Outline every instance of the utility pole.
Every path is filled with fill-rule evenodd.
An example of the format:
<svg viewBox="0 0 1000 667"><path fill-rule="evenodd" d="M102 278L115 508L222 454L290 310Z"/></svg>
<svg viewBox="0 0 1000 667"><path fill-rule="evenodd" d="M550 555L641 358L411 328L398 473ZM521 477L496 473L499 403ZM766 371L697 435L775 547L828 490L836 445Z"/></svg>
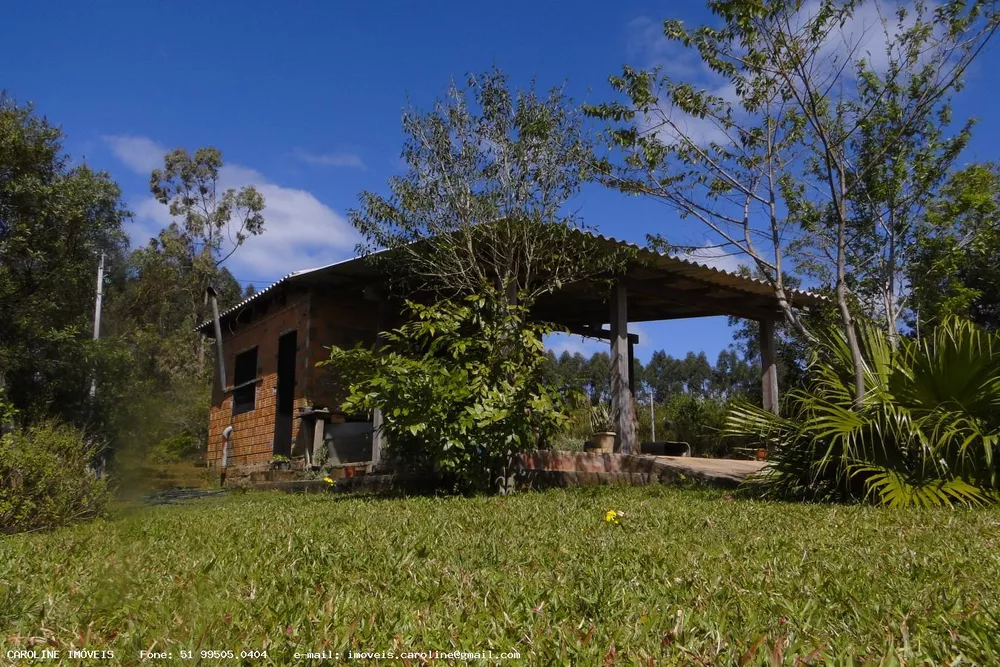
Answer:
<svg viewBox="0 0 1000 667"><path fill-rule="evenodd" d="M648 391L650 402L651 429L651 441L656 442L655 433L655 426L654 403L654 395L651 389Z"/></svg>
<svg viewBox="0 0 1000 667"><path fill-rule="evenodd" d="M102 307L103 293L103 285L105 262L105 254L102 250L100 258L97 275L96 296L93 333L93 339L98 340L100 336L100 323ZM94 397L96 393L96 376L92 381L90 389L90 396Z"/></svg>

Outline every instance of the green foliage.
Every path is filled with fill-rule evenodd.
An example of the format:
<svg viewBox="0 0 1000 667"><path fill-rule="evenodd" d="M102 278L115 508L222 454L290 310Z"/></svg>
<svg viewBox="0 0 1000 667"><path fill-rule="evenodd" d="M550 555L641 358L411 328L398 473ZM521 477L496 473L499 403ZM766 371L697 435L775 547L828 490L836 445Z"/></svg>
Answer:
<svg viewBox="0 0 1000 667"><path fill-rule="evenodd" d="M725 493L661 488L600 487L519 494L510 497L370 499L307 494L252 493L141 509L120 517L41 535L18 535L0 542L0 627L5 628L6 649L26 649L50 631L57 648L109 649L130 662L142 649L173 651L229 648L240 650L267 650L266 664L293 664L295 651L420 650L414 643L442 649L520 651L521 659L508 664L607 664L712 665L821 664L991 665L1000 663L997 510L957 512L944 509L893 511L875 507L728 500ZM623 527L610 530L603 517L612 509L625 513Z"/></svg>
<svg viewBox="0 0 1000 667"><path fill-rule="evenodd" d="M602 401L591 406L589 410L589 419L592 433L611 432L615 432L615 426L612 411L610 404Z"/></svg>
<svg viewBox="0 0 1000 667"><path fill-rule="evenodd" d="M349 211L350 220L363 237L361 251L394 250L383 262L383 269L401 279L406 289L426 289L447 297L477 293L482 283L506 287L531 304L537 297L584 278L607 277L635 252L611 249L594 237L579 233L580 223L566 205L587 178L593 161L591 140L582 131L582 112L557 88L544 95L533 90L511 91L506 75L495 69L487 73L469 77L464 89L453 83L431 111L406 110L403 117L405 174L390 179L390 196L362 192L360 209Z"/></svg>
<svg viewBox="0 0 1000 667"><path fill-rule="evenodd" d="M703 225L713 246L745 257L770 286L787 323L812 344L817 342L788 294L787 257L794 257L797 268L831 288L853 358L856 403L864 402L863 360L854 325L861 311L882 323L894 345L906 285L905 270L920 213L967 142L971 124L960 124L951 138L950 94L961 88L964 73L996 31L1000 14L989 0L915 3L884 14L862 30L870 4L844 0L823 0L808 7L795 1L710 0L707 5L717 20L689 29L678 20L664 21L664 37L678 47L678 56L690 56L705 67L682 69L689 78L681 80L669 66L643 72L627 66L609 81L622 100L586 108L591 115L607 123L607 143L614 156L599 163L603 183L627 193L652 197ZM652 244L672 250L693 250L669 242L668 233L650 235Z"/></svg>
<svg viewBox="0 0 1000 667"><path fill-rule="evenodd" d="M116 365L115 350L91 342L95 279L99 256L103 251L112 259L124 252L125 238L121 226L129 214L122 205L118 186L104 172L96 172L63 154L62 132L28 106L22 106L0 95L0 314L0 391L6 386L7 399L19 409L22 421L33 422L53 416L78 425L99 426L109 418L86 392L92 378L99 373L114 382L118 374L106 371Z"/></svg>
<svg viewBox="0 0 1000 667"><path fill-rule="evenodd" d="M153 193L182 223L172 223L116 265L105 298L104 335L121 343L128 352L131 363L126 376L128 391L115 420L113 437L118 474L129 477L144 473L147 463L164 464L198 456L206 441L213 365L206 362L207 341L193 328L211 316L206 294L207 285L214 286L222 310L244 298L239 284L221 263L249 236L263 233L263 199L253 188L217 193L222 154L214 149L198 149L193 157L179 149L164 156L164 169L153 172L151 186ZM107 393L107 387L99 383L102 395Z"/></svg>
<svg viewBox="0 0 1000 667"><path fill-rule="evenodd" d="M657 418L660 423L657 428L657 440L669 440L687 442L691 447L693 455L710 457L733 456L736 445L721 436L728 405L724 400L687 394L675 394L670 396L660 408Z"/></svg>
<svg viewBox="0 0 1000 667"><path fill-rule="evenodd" d="M771 460L763 480L770 492L781 496L826 499L865 499L893 506L951 504L978 505L997 501L1000 484L997 473L998 438L1000 434L1000 340L998 334L983 332L971 323L951 317L921 341L903 340L895 352L882 332L870 325L861 328L866 356L864 370L869 402L859 410L852 407L850 387L853 381L850 353L842 335L830 334L823 349L809 367L810 389L792 391L785 403L786 416L777 416L751 405L736 406L727 418L727 433L769 445Z"/></svg>
<svg viewBox="0 0 1000 667"><path fill-rule="evenodd" d="M329 365L339 378L350 378L342 409L349 414L381 410L388 451L410 470L436 472L463 491L489 489L506 483L511 454L534 447L556 432L564 421L561 397L541 382L545 356L542 337L553 329L529 321L527 307L504 304L496 291L484 286L480 294L427 306L410 302L411 320L401 328L382 335L386 347L378 352L359 348L351 350L331 348L331 359L318 365Z"/></svg>
<svg viewBox="0 0 1000 667"><path fill-rule="evenodd" d="M174 463L184 460L189 460L197 456L204 447L204 439L195 434L183 431L171 435L156 443L148 452L150 461L156 463Z"/></svg>
<svg viewBox="0 0 1000 667"><path fill-rule="evenodd" d="M65 425L44 424L24 429L17 429L0 437L0 533L8 534L32 530L49 529L82 519L101 515L106 511L109 499L105 480L96 480L89 467L96 453L82 431Z"/></svg>
<svg viewBox="0 0 1000 667"><path fill-rule="evenodd" d="M968 166L952 175L938 198L928 209L918 233L918 242L908 267L907 277L912 287L911 324L926 330L951 315L965 317L979 325L992 330L1000 329L1000 168L995 163Z"/></svg>
<svg viewBox="0 0 1000 667"><path fill-rule="evenodd" d="M183 235L201 245L201 251L214 260L216 265L221 264L249 237L261 234L264 228L264 197L252 186L246 186L238 190L230 188L219 194L219 175L223 164L221 151L213 147L204 147L196 150L193 156L182 147L164 155L164 169L154 169L150 177L150 191L159 202L168 206L171 216L183 219Z"/></svg>

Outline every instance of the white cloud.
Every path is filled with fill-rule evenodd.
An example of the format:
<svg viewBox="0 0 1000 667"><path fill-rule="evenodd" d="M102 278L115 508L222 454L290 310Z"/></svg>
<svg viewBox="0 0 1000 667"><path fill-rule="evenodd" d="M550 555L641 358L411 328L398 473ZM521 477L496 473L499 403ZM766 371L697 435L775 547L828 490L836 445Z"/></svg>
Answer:
<svg viewBox="0 0 1000 667"><path fill-rule="evenodd" d="M358 154L344 152L340 152L321 154L315 154L299 149L294 152L295 157L308 164L322 166L359 168L365 170L366 166Z"/></svg>
<svg viewBox="0 0 1000 667"><path fill-rule="evenodd" d="M163 166L164 155L168 152L165 148L147 137L123 135L106 135L101 138L110 148L113 154L130 169L136 173L148 175L155 169Z"/></svg>
<svg viewBox="0 0 1000 667"><path fill-rule="evenodd" d="M247 239L225 264L237 278L270 281L292 271L315 267L352 256L357 239L355 232L345 218L333 210L308 191L276 184L256 170L238 165L225 165L220 172L220 189L237 188L254 185L265 198L265 226L263 235ZM132 234L133 246L141 245L172 221L167 208L150 196L131 202L136 219ZM131 169L139 171L143 147L158 146L153 140L140 137L128 137L128 142L109 143L120 160Z"/></svg>
<svg viewBox="0 0 1000 667"><path fill-rule="evenodd" d="M838 29L832 30L821 48L821 58L834 70L847 60L855 62L863 57L876 72L885 72L889 67L890 50L894 50L896 39L904 32L915 26L916 16L913 3L905 3L906 15L901 24L896 14L899 6L893 2L886 12L879 2L867 2L857 5L848 20ZM797 14L798 25L802 26L816 17L821 8L820 0L812 0L803 5ZM854 68L848 68L845 73L850 77L854 74Z"/></svg>
<svg viewBox="0 0 1000 667"><path fill-rule="evenodd" d="M705 245L680 254L679 257L683 259L690 260L715 268L733 273L739 270L742 255L733 253L725 248L720 248L717 244L713 244L706 240Z"/></svg>
<svg viewBox="0 0 1000 667"><path fill-rule="evenodd" d="M308 191L280 186L270 182L257 171L236 165L224 166L219 180L225 188L254 185L264 197L266 204L264 214L266 221L264 233L260 236L248 239L231 260L230 270L239 277L243 277L238 271L250 272L250 277L269 277L328 263L351 256L358 239L354 230L345 218L324 204Z"/></svg>

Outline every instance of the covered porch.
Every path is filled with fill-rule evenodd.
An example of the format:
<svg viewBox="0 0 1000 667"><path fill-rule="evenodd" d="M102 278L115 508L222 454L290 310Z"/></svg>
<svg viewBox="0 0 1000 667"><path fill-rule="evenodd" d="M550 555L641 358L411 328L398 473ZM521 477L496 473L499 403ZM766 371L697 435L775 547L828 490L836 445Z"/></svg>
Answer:
<svg viewBox="0 0 1000 667"><path fill-rule="evenodd" d="M635 323L719 316L731 316L755 321L759 324L760 372L764 408L778 413L779 393L776 359L775 323L783 316L770 284L700 264L695 261L664 255L601 235L600 240L610 246L629 246L637 253L624 273L608 289L589 282L570 285L539 300L536 306L536 317L564 326L570 333L608 341L610 348L610 372L612 404L617 436L615 451L622 454L640 454L633 402L636 391L633 369L634 347L639 341L638 336L629 332L629 323ZM789 289L786 294L794 307L808 309L826 301L821 295Z"/></svg>

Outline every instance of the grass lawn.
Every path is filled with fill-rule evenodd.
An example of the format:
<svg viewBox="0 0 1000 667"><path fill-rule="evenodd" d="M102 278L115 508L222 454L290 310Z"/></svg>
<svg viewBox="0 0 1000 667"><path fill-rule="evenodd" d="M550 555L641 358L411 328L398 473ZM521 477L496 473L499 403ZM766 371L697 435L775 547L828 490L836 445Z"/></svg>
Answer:
<svg viewBox="0 0 1000 667"><path fill-rule="evenodd" d="M242 651L265 650L268 657L243 663L290 664L296 651L469 651L519 651L522 661L563 664L639 663L660 664L766 664L772 651L781 651L786 665L797 655L839 664L891 655L908 664L949 662L964 655L964 664L1000 664L1000 511L896 511L876 508L785 504L729 499L724 493L661 487L596 487L493 498L373 499L252 493L135 510L117 518L48 533L0 539L0 662L8 650L51 639L52 648L114 649L114 662L136 663L140 650L169 651L180 665L180 651L234 651L237 664ZM603 521L609 508L626 513L621 527Z"/></svg>

